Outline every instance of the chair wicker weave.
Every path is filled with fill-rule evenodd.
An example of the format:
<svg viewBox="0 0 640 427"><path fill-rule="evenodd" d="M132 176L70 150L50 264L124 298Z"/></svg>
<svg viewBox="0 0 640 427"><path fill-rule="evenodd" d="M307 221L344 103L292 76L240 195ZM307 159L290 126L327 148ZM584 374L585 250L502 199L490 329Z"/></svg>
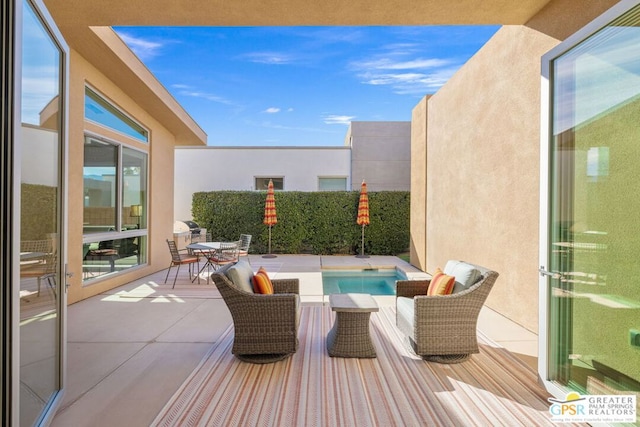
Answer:
<svg viewBox="0 0 640 427"><path fill-rule="evenodd" d="M298 279L288 279L272 280L275 294L267 295L250 293L239 289L223 272L219 271L210 275L231 313L234 325L234 340L232 352L237 358L243 361L253 363L269 363L281 360L296 352L299 344L298 337L298 328L300 312L299 283Z"/></svg>
<svg viewBox="0 0 640 427"><path fill-rule="evenodd" d="M498 276L497 272L479 266L473 265L481 274L479 281L465 290L447 296L426 296L429 280L397 281L396 294L396 308L400 297L413 298L413 319L409 319L396 310L396 323L398 327L409 339L411 345L417 354L428 360L441 363L457 363L467 360L471 354L479 352L477 340L477 322L480 311Z"/></svg>

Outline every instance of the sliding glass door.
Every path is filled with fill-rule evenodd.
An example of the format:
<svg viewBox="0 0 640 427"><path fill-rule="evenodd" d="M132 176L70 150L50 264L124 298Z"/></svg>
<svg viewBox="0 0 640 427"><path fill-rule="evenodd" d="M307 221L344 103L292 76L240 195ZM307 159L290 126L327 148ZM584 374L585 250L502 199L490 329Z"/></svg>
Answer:
<svg viewBox="0 0 640 427"><path fill-rule="evenodd" d="M640 8L639 5L553 58L549 63L552 103L549 184L549 215L546 268L551 274L546 276L548 350L546 355L548 379L567 391L589 394L627 394L640 391L640 108Z"/></svg>
<svg viewBox="0 0 640 427"><path fill-rule="evenodd" d="M63 217L64 195L64 101L65 51L58 36L37 2L24 1L22 25L21 126L17 136L20 167L20 199L19 308L19 414L21 426L37 425L45 420L60 397L63 386L62 358L64 346L63 322L66 303L63 268L64 257L64 222Z"/></svg>

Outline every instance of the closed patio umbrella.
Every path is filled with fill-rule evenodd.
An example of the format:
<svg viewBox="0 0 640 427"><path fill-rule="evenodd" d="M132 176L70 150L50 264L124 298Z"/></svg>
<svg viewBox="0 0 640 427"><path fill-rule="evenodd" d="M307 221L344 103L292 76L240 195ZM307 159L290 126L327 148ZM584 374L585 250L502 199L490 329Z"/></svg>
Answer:
<svg viewBox="0 0 640 427"><path fill-rule="evenodd" d="M359 258L368 258L368 255L364 255L364 232L365 226L369 225L370 222L369 217L369 206L368 199L366 182L363 180L361 187L360 195L359 199L357 219L357 224L362 226L362 231L361 254L356 256Z"/></svg>
<svg viewBox="0 0 640 427"><path fill-rule="evenodd" d="M274 188L272 180L270 180L268 186L266 199L265 203L265 207L264 218L263 223L269 227L268 248L268 254L263 256L265 258L272 258L277 257L271 253L271 227L277 223L276 209L275 200Z"/></svg>

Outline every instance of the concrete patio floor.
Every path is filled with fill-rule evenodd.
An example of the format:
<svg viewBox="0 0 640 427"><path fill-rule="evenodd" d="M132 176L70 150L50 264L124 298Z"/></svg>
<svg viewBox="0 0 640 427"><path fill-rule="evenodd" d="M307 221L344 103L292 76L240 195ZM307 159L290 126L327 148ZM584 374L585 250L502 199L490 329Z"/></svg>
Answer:
<svg viewBox="0 0 640 427"><path fill-rule="evenodd" d="M192 284L184 268L172 290L171 283L175 269L172 269L169 282L164 284L166 269L68 307L67 363L66 392L63 403L52 423L54 427L109 426L148 426L232 321L231 317L216 288L204 279ZM418 278L425 274L396 257L355 258L350 256L279 255L275 258L263 258L258 255L250 255L250 262L254 269L264 266L272 278L299 277L302 303L323 303L321 272L322 268L400 268L411 278ZM478 327L483 333L521 358L535 370L537 362L537 336L485 306L480 315ZM394 297L379 297L379 304L393 304Z"/></svg>

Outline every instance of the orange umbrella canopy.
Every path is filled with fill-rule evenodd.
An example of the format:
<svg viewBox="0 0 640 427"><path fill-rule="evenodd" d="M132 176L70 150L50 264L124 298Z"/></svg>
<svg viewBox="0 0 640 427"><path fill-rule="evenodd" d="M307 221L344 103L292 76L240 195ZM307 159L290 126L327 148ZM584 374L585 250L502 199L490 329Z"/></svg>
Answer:
<svg viewBox="0 0 640 427"><path fill-rule="evenodd" d="M369 225L370 222L369 217L369 207L367 191L367 187L365 181L363 180L361 187L359 202L358 206L357 225Z"/></svg>
<svg viewBox="0 0 640 427"><path fill-rule="evenodd" d="M275 225L277 222L276 210L275 199L274 188L272 180L270 180L268 186L267 195L265 203L265 208L263 224L270 226Z"/></svg>

